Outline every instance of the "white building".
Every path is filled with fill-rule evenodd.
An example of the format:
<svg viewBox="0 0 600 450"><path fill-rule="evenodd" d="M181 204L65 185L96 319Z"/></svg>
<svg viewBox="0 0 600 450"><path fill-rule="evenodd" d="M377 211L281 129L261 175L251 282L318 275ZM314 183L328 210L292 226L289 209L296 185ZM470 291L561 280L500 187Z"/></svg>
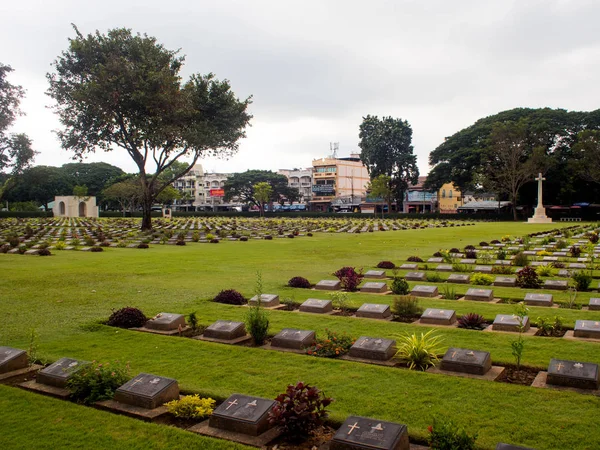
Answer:
<svg viewBox="0 0 600 450"><path fill-rule="evenodd" d="M225 173L206 173L204 176L204 184L205 202L204 206L210 206L212 207L222 205L224 204L224 187L225 181L233 174Z"/></svg>
<svg viewBox="0 0 600 450"><path fill-rule="evenodd" d="M285 176L288 180L288 184L290 187L297 188L300 194L300 202L305 203L311 200L312 194L312 176L313 172L311 167L304 169L280 169L277 173Z"/></svg>
<svg viewBox="0 0 600 450"><path fill-rule="evenodd" d="M174 209L187 209L191 207L193 209L206 203L206 199L204 185L204 172L201 164L195 164L188 173L174 182L172 185L182 193L182 199L174 201Z"/></svg>
<svg viewBox="0 0 600 450"><path fill-rule="evenodd" d="M99 217L99 209L96 205L96 197L56 196L54 202L53 211L54 217Z"/></svg>

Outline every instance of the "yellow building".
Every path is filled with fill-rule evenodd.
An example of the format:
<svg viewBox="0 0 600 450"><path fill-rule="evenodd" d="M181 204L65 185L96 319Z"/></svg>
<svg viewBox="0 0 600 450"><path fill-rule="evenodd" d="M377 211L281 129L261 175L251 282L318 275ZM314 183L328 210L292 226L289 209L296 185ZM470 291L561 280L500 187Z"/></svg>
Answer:
<svg viewBox="0 0 600 450"><path fill-rule="evenodd" d="M461 192L451 183L446 183L439 189L438 194L438 202L439 212L444 214L450 214L457 213L458 207L462 206L463 204Z"/></svg>

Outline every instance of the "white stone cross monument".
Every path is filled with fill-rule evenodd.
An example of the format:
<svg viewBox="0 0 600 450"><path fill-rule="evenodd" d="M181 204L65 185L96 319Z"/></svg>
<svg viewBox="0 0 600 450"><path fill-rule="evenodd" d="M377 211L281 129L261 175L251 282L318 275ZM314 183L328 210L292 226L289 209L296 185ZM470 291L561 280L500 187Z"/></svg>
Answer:
<svg viewBox="0 0 600 450"><path fill-rule="evenodd" d="M539 173L539 177L534 179L538 182L538 203L536 208L535 208L533 217L528 219L528 223L551 223L552 219L546 216L545 209L543 206L542 197L542 181L545 181L546 179L542 177L542 173Z"/></svg>

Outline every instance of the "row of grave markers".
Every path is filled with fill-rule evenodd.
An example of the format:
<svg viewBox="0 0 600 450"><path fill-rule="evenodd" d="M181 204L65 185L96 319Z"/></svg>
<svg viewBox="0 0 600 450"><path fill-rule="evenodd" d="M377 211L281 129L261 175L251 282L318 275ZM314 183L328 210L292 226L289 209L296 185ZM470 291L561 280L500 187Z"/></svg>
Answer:
<svg viewBox="0 0 600 450"><path fill-rule="evenodd" d="M269 423L269 413L277 403L273 400L234 393L215 409L208 420L193 426L188 430L204 435L223 438L251 445L264 446L281 434L275 426ZM181 398L177 380L148 373L140 373L117 389L112 400L99 401L97 406L103 409L139 418L154 420L167 412L164 403ZM369 448L385 450L410 450L407 425L376 419L357 416L349 416L336 432L330 443L330 450L350 450L358 448ZM90 362L64 357L38 372L35 380L19 384L22 388L66 399L69 393L66 388L68 380ZM9 376L13 373L27 367L27 355L25 351L8 347L0 347L0 375ZM526 448L501 443L495 448L499 450L520 449L527 450ZM483 359L478 353L477 358Z"/></svg>

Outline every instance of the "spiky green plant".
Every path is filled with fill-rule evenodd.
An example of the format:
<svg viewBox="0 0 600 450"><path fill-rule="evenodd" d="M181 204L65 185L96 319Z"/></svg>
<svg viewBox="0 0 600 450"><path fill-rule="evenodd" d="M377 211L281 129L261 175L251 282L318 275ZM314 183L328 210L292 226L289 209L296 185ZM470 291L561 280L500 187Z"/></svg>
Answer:
<svg viewBox="0 0 600 450"><path fill-rule="evenodd" d="M403 336L398 339L399 344L396 356L408 364L409 369L414 370L419 370L423 371L440 360L438 355L442 352L441 344L442 340L440 336L435 335L435 330L431 330L426 333L407 335Z"/></svg>

